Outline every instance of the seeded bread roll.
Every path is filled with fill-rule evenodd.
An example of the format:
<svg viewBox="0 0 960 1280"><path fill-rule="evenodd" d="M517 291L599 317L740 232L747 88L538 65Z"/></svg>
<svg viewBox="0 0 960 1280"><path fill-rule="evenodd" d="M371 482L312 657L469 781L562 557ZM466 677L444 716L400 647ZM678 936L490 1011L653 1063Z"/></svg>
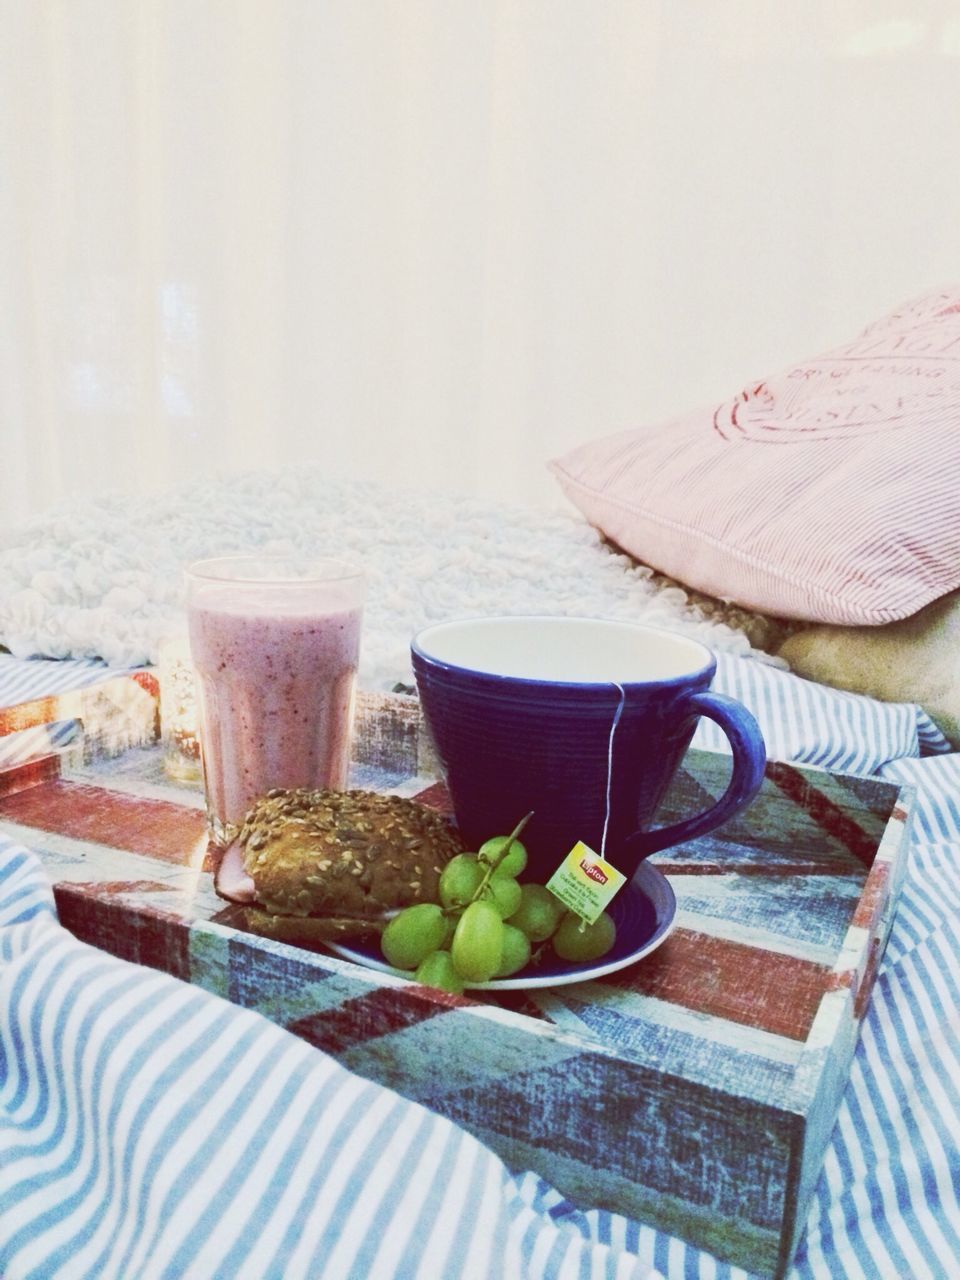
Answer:
<svg viewBox="0 0 960 1280"><path fill-rule="evenodd" d="M317 949L331 943L375 942L382 933L387 921L377 918L346 917L342 916L308 917L271 914L253 907L246 907L243 913L243 926L252 933L308 949Z"/></svg>
<svg viewBox="0 0 960 1280"><path fill-rule="evenodd" d="M446 862L461 849L456 834L443 815L411 800L362 790L344 791L272 790L251 808L237 837L244 868L256 887L256 905L270 916L369 918L421 901L436 901L439 877Z"/></svg>

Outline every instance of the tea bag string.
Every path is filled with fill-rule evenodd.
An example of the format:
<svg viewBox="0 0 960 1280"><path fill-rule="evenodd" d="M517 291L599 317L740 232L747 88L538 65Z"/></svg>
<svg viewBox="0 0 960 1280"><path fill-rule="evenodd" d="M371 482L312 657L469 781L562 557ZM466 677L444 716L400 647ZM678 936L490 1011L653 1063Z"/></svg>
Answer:
<svg viewBox="0 0 960 1280"><path fill-rule="evenodd" d="M617 682L610 682L619 690L620 698L612 722L608 740L607 779L606 788L606 809L600 851L600 856L605 859L606 841L611 809L612 769L614 736L624 708L626 695L622 686Z"/></svg>

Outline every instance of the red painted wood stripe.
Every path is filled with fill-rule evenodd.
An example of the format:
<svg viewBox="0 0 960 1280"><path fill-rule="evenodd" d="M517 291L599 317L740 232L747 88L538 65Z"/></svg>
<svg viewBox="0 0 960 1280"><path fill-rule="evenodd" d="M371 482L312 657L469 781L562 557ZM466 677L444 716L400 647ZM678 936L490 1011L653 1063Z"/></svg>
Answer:
<svg viewBox="0 0 960 1280"><path fill-rule="evenodd" d="M865 866L871 866L877 849L877 840L866 832L838 805L814 785L810 775L782 762L772 761L766 765L766 774L785 795L806 813L825 831L840 842Z"/></svg>
<svg viewBox="0 0 960 1280"><path fill-rule="evenodd" d="M92 896L105 900L133 894L139 894L170 891L170 885L164 882L148 880L117 880L113 881L92 881L81 884L82 891ZM54 888L59 888L61 882L56 882ZM62 882L75 885L77 882Z"/></svg>
<svg viewBox="0 0 960 1280"><path fill-rule="evenodd" d="M60 696L55 695L36 699L0 709L0 736L30 728L49 724L64 718L60 709Z"/></svg>
<svg viewBox="0 0 960 1280"><path fill-rule="evenodd" d="M179 865L189 864L196 858L197 842L206 835L206 821L202 812L167 801L130 795L93 786L59 780L43 787L34 787L3 798L0 802L0 815L29 827L136 853Z"/></svg>
<svg viewBox="0 0 960 1280"><path fill-rule="evenodd" d="M0 801L4 798L59 777L61 768L60 754L53 753L21 763L0 772Z"/></svg>
<svg viewBox="0 0 960 1280"><path fill-rule="evenodd" d="M877 977L882 953L880 936L874 936L871 941L865 965L856 988L854 1002L854 1016L858 1021L862 1021L865 1015L870 996Z"/></svg>
<svg viewBox="0 0 960 1280"><path fill-rule="evenodd" d="M79 939L123 959L170 973L184 980L190 980L190 931L183 919L175 914L141 903L125 903L113 893L104 894L100 884L60 883L53 888L60 922Z"/></svg>
<svg viewBox="0 0 960 1280"><path fill-rule="evenodd" d="M882 861L875 863L865 883L851 922L853 926L863 928L871 932L875 930L881 917L885 905L889 897L889 881L890 864Z"/></svg>
<svg viewBox="0 0 960 1280"><path fill-rule="evenodd" d="M857 905L851 925L864 929L869 937L869 944L860 970L846 970L834 976L833 987L852 989L854 996L854 1016L862 1021L875 982L882 954L884 910L889 900L889 889L890 865L884 862L877 862L872 869Z"/></svg>
<svg viewBox="0 0 960 1280"><path fill-rule="evenodd" d="M714 937L693 930L677 929L656 951L637 966L605 980L610 986L618 986L702 1013L804 1042L829 983L832 971L825 965Z"/></svg>
<svg viewBox="0 0 960 1280"><path fill-rule="evenodd" d="M449 816L453 816L453 805L448 791L445 784L441 782L436 782L415 795L414 799L418 802Z"/></svg>
<svg viewBox="0 0 960 1280"><path fill-rule="evenodd" d="M367 1041L415 1026L463 1004L466 998L427 988L420 988L415 996L390 988L379 988L345 1001L338 1006L315 1013L286 1024L287 1029L324 1051L336 1055Z"/></svg>
<svg viewBox="0 0 960 1280"><path fill-rule="evenodd" d="M159 679L152 673L145 670L140 670L132 673L131 678L153 697L159 699Z"/></svg>

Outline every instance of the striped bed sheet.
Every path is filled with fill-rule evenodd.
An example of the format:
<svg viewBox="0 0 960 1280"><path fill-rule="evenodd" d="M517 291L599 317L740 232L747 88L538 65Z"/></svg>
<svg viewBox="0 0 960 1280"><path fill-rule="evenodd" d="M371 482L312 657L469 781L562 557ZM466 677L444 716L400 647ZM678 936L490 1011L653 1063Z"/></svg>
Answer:
<svg viewBox="0 0 960 1280"><path fill-rule="evenodd" d="M77 739L81 729L74 719L58 720L7 733L3 721L4 710L45 698L89 687L111 677L128 673L132 668L113 668L98 659L63 660L18 658L0 652L0 769L65 747Z"/></svg>
<svg viewBox="0 0 960 1280"><path fill-rule="evenodd" d="M739 699L752 708L761 725L770 757L815 765L838 772L873 774L888 760L950 751L950 746L929 716L913 704L891 704L826 688L749 659L718 653L714 688ZM19 703L87 687L136 668L111 667L97 659L62 660L17 658L0 652L0 712ZM37 753L38 747L64 745L77 731L71 721L0 736L0 768ZM710 750L727 750L726 738L714 722L702 720L692 745Z"/></svg>
<svg viewBox="0 0 960 1280"><path fill-rule="evenodd" d="M659 1274L667 1280L747 1280L747 1273L642 1224L567 1201L537 1176L505 1169L496 1156L446 1120L350 1074L325 1055L257 1016L151 970L138 969L78 943L56 925L49 886L30 852L2 842L0 857L0 1275L15 1277L382 1277L629 1277ZM828 690L751 661L719 656L716 686L752 706L774 756L846 772L876 775L917 787L917 815L907 879L791 1280L948 1279L960 1269L960 758L920 710ZM39 672L19 672L0 658L0 701ZM64 681L104 678L90 663L58 674ZM711 724L702 724L697 745L722 748Z"/></svg>
<svg viewBox="0 0 960 1280"><path fill-rule="evenodd" d="M88 686L111 675L122 674L131 668L112 668L99 659L24 659L0 652L0 708Z"/></svg>

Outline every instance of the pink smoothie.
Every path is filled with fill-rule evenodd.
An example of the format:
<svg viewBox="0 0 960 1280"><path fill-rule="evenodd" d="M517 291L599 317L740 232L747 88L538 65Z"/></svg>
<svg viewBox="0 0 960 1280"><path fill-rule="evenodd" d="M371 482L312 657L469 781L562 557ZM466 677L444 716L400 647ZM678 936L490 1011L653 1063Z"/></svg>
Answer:
<svg viewBox="0 0 960 1280"><path fill-rule="evenodd" d="M253 801L273 787L343 787L347 780L354 692L360 639L361 609L354 606L331 612L279 611L252 588L247 595L227 602L200 597L192 601L189 617L191 651L198 678L203 763L208 808L216 824L238 824Z"/></svg>

